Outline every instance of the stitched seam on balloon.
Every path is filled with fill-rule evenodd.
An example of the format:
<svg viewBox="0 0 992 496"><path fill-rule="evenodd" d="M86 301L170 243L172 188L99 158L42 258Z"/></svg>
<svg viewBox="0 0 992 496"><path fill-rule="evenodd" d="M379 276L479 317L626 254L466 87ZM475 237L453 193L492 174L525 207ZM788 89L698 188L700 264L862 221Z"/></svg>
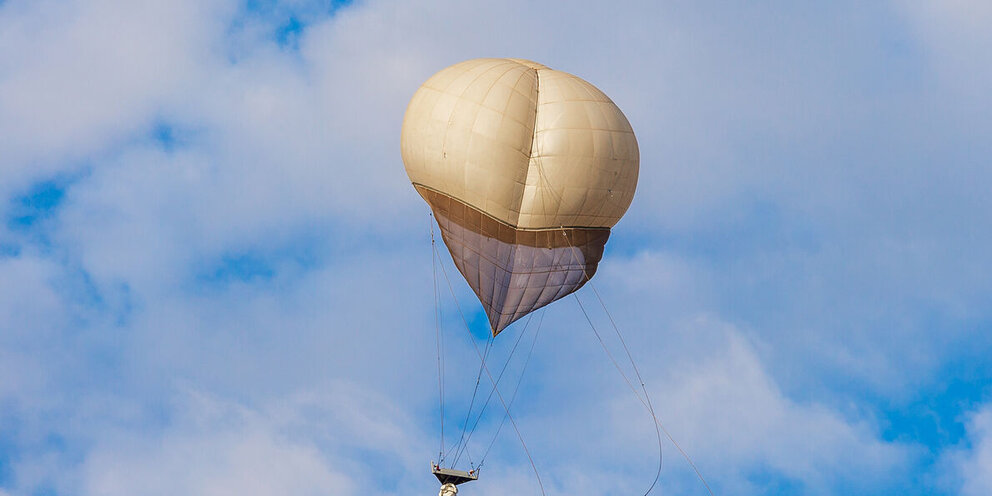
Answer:
<svg viewBox="0 0 992 496"><path fill-rule="evenodd" d="M529 172L530 157L532 155L536 130L536 126L539 84L540 82L537 70L515 60L513 61L527 69L521 74L511 87L511 91L520 94L517 88L520 81L528 71L534 72L535 81L533 86L534 110L531 119L530 127L531 135L531 142L527 152L519 151L527 160L527 167L524 171L522 186L524 191L526 191L527 179ZM509 207L508 212L516 214L516 221L519 222L523 200L521 199L514 209ZM502 112L503 120L507 118L507 110L512 100L512 96L507 99Z"/></svg>
<svg viewBox="0 0 992 496"><path fill-rule="evenodd" d="M480 72L469 82L461 92L457 94L447 91L453 82L449 82L449 83L442 92L443 93L454 97L460 100L467 91L471 88L473 84L483 76L492 70L494 68L490 68ZM445 157L446 153L448 134L452 126L453 120L457 106L454 106L450 115L449 113L448 119L441 142L441 147L442 159Z"/></svg>
<svg viewBox="0 0 992 496"><path fill-rule="evenodd" d="M554 226L538 228L531 228L517 227L484 211L479 207L462 199L443 192L435 188L416 182L410 182L415 186L446 197L459 202L472 208L488 218L492 220L517 231L532 232L557 231L561 229L590 230L612 231L610 227L596 226L567 225L565 226Z"/></svg>
<svg viewBox="0 0 992 496"><path fill-rule="evenodd" d="M534 122L532 129L530 152L528 159L528 165L524 180L524 189L522 194L516 207L518 211L518 223L523 213L522 207L525 200L529 179L531 175L531 169L537 166L539 174L540 172L539 156L539 152L537 149L537 140L538 132L537 125L541 102L541 77L539 69L534 69L536 79L535 90L535 103ZM546 207L544 214L547 217Z"/></svg>

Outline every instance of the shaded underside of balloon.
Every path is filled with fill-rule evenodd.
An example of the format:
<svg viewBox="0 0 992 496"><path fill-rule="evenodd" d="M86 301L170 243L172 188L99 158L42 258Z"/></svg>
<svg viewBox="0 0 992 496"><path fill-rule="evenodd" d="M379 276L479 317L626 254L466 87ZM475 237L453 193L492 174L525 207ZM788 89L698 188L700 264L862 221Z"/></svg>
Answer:
<svg viewBox="0 0 992 496"><path fill-rule="evenodd" d="M457 199L422 185L414 184L417 190L431 206L441 230L442 237L458 269L475 292L486 310L494 337L513 322L531 312L578 290L595 274L610 233L609 228L591 228L569 227L542 229L519 229L496 219Z"/></svg>

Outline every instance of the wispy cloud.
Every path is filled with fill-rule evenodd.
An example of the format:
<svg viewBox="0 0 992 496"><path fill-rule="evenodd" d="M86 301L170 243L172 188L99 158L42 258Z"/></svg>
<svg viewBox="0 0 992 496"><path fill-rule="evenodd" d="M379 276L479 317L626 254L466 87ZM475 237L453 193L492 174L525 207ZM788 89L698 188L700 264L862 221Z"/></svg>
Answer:
<svg viewBox="0 0 992 496"><path fill-rule="evenodd" d="M977 495L984 489L985 409L974 410L992 376L990 314L989 158L989 10L977 2L784 4L463 2L327 1L0 2L0 488L0 494L268 493L407 494L436 490L424 468L436 448L436 387L427 211L403 176L397 143L404 107L418 84L443 66L476 56L524 56L579 75L602 87L629 116L641 143L642 175L634 205L615 231L596 282L633 348L666 423L723 494L928 493L939 490ZM653 431L569 300L552 305L514 411L552 495L638 490L655 464ZM535 480L510 431L498 438L477 493L535 492ZM477 365L455 308L444 302L451 412L467 406ZM701 486L668 446L662 482L669 493L698 494ZM921 435L922 430L956 423L969 418L959 435ZM478 314L467 288L454 281L470 322ZM494 408L479 432L491 436L501 417ZM508 352L508 340L497 340L497 358Z"/></svg>

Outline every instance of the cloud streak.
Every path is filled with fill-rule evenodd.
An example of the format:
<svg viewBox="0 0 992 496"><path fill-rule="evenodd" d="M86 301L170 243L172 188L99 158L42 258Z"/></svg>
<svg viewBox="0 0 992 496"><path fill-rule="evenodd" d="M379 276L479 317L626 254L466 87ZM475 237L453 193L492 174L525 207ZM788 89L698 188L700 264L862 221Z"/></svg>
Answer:
<svg viewBox="0 0 992 496"><path fill-rule="evenodd" d="M612 239L596 283L630 342L668 425L723 494L928 493L937 489L976 495L983 489L984 410L977 410L959 437L921 439L916 433L931 419L901 411L939 395L937 426L955 424L989 381L989 267L989 131L988 10L973 2L800 5L607 3L337 2L30 2L0 2L0 343L0 494L267 493L408 494L435 490L424 467L436 446L436 388L427 212L401 173L398 139L403 110L416 85L445 65L476 56L521 56L578 74L613 96L638 132L643 160L638 196ZM652 431L569 300L551 306L514 412L554 495L636 491L653 467ZM537 492L525 458L508 430L497 441L477 493ZM452 411L466 407L477 364L451 301L443 305ZM662 483L668 492L697 495L702 489L668 447ZM455 290L473 322L478 313L467 287L456 281ZM496 408L481 426L490 435L500 419ZM497 359L508 353L508 340L498 340Z"/></svg>

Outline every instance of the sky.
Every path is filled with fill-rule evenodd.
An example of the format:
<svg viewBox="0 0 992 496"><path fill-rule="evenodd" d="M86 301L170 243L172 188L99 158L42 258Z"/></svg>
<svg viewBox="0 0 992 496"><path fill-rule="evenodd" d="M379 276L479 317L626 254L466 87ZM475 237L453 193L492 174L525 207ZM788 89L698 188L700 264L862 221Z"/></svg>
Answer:
<svg viewBox="0 0 992 496"><path fill-rule="evenodd" d="M594 284L627 341L662 422L718 495L992 494L992 92L992 5L978 0L856 2L560 1L241 0L109 1L0 0L0 495L427 495L438 491L427 464L439 454L439 412L429 210L407 181L398 149L404 107L420 83L445 66L476 57L522 57L580 76L609 94L628 117L638 138L642 158L637 194L625 218L615 227ZM614 369L572 298L547 306L539 332L516 323L494 340L494 364L506 359L517 336L534 349L511 410L549 495L642 495L653 479L659 456L650 419ZM441 297L448 441L464 417L479 366L473 347L486 344L483 311L441 250L453 287ZM460 491L467 495L541 494L530 464L511 429L494 435L502 417L493 402L467 452L477 458L496 437L480 478ZM708 494L674 446L666 440L657 494ZM601 330L613 331L590 286L576 293ZM515 380L525 364L518 351L507 372Z"/></svg>

